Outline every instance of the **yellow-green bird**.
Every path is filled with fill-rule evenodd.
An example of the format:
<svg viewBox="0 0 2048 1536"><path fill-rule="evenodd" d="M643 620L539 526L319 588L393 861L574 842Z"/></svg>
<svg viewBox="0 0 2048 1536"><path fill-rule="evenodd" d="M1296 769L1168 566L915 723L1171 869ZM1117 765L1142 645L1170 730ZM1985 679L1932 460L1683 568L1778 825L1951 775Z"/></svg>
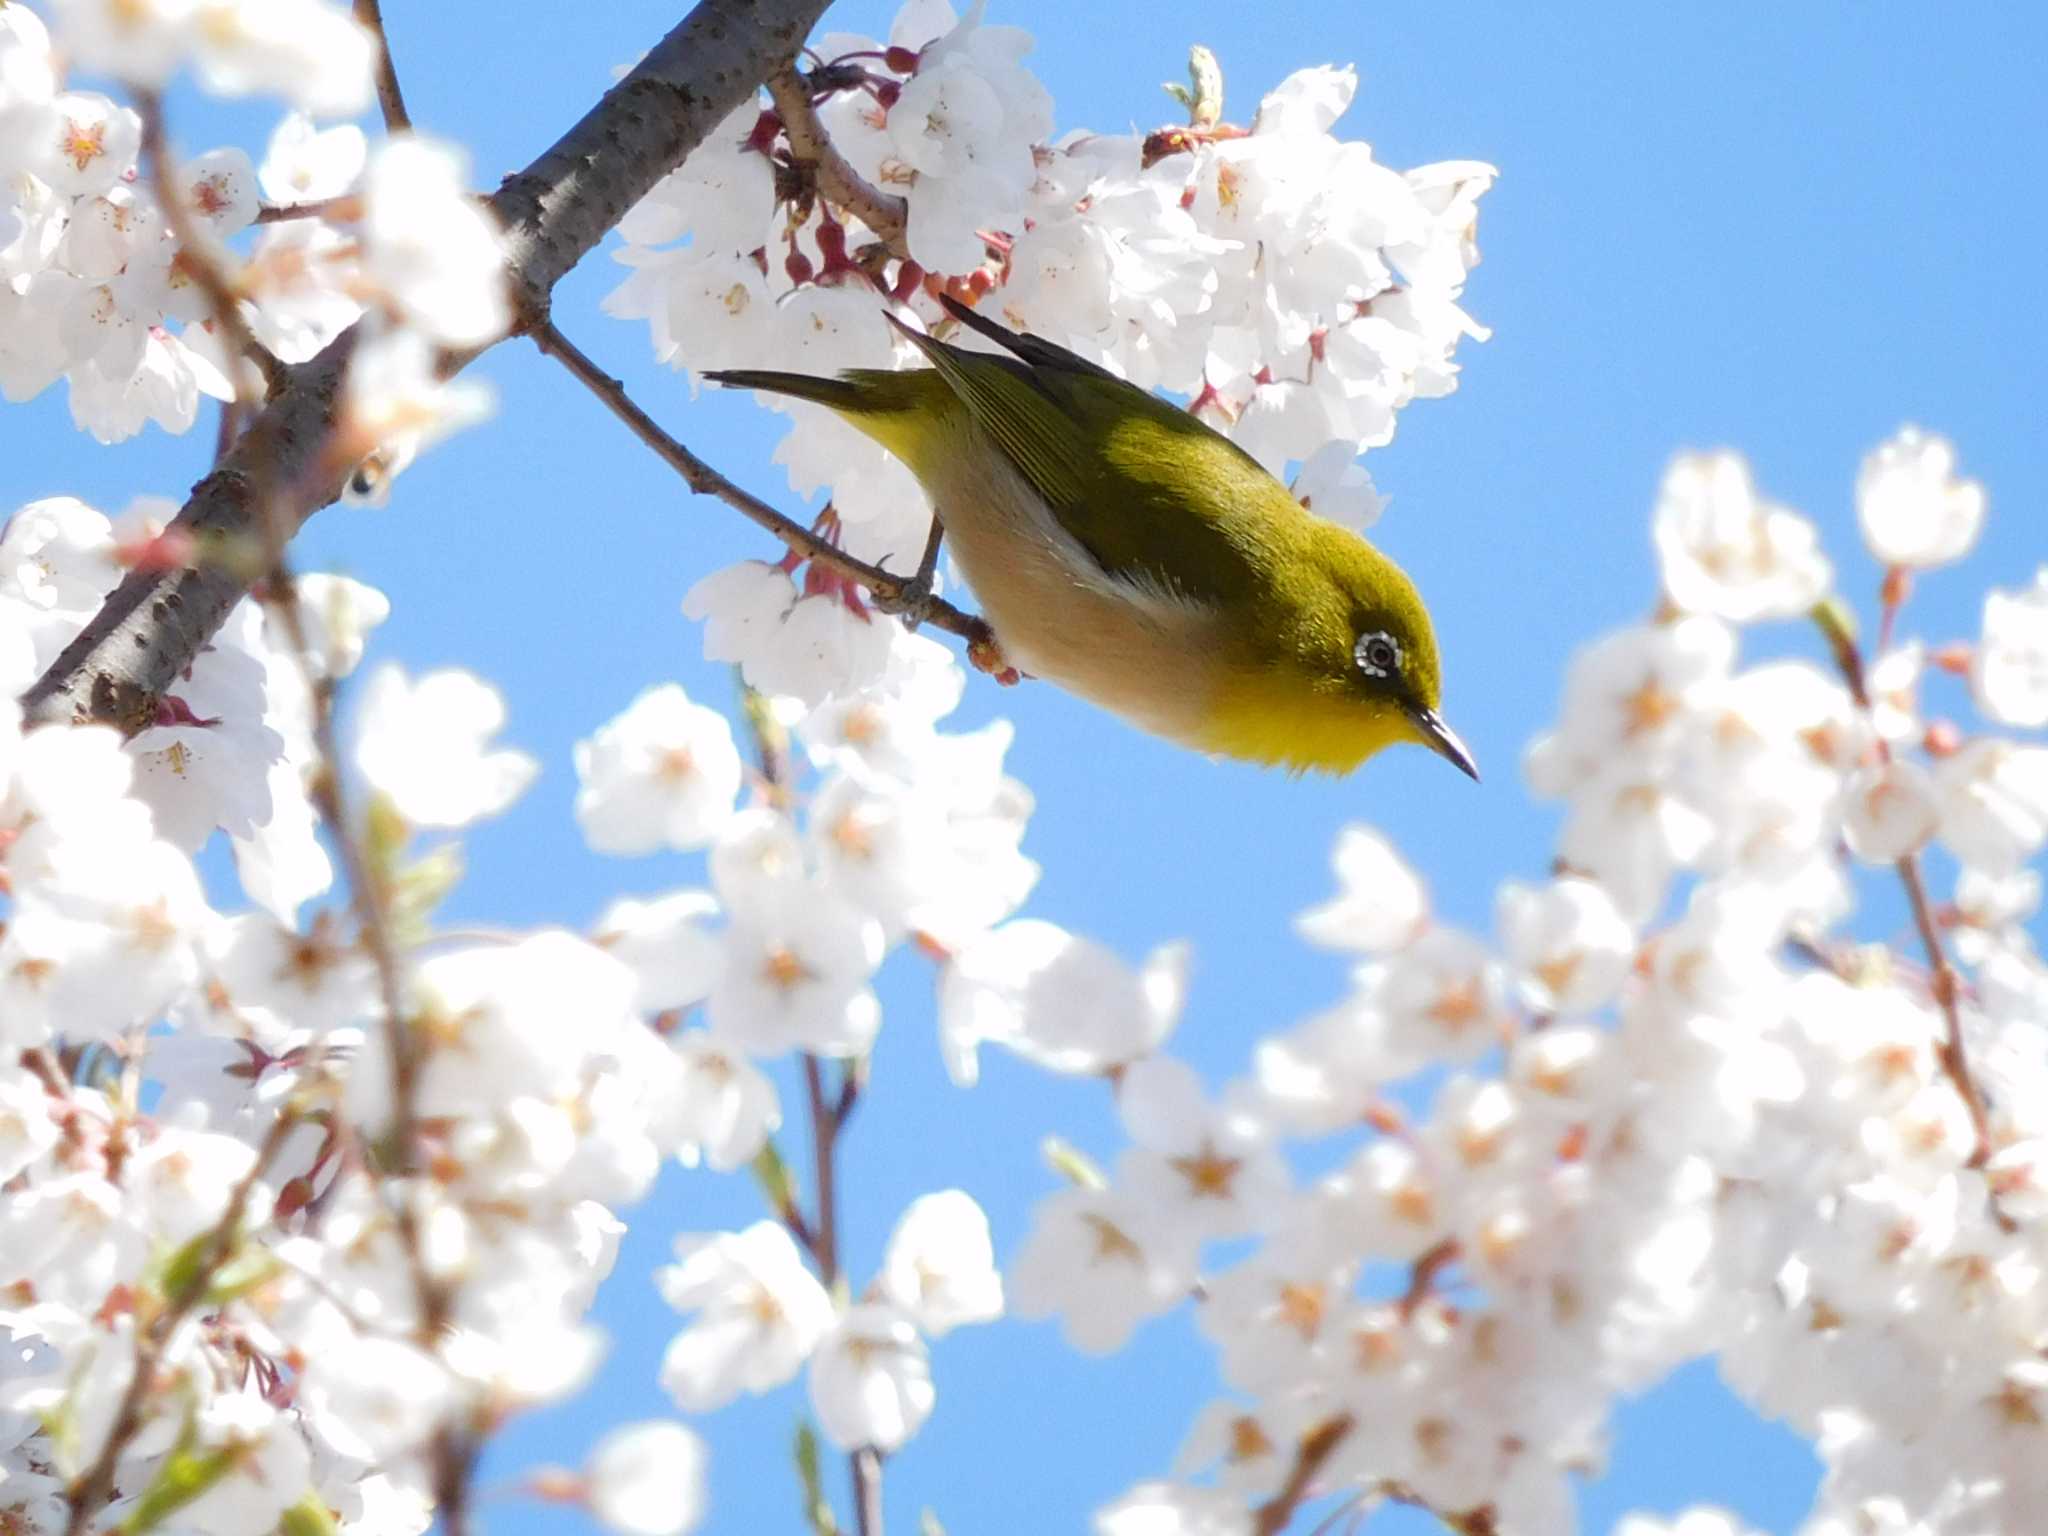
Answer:
<svg viewBox="0 0 2048 1536"><path fill-rule="evenodd" d="M1015 356L965 350L899 325L933 366L905 371L849 370L836 380L752 369L708 373L714 381L825 404L903 461L927 489L952 550L1008 660L1159 735L1204 752L1341 775L1395 741L1424 744L1476 779L1475 760L1439 714L1440 659L1429 615L1406 573L1357 534L1310 513L1254 459L1192 415L1039 337L1014 333L948 299L950 313Z"/></svg>

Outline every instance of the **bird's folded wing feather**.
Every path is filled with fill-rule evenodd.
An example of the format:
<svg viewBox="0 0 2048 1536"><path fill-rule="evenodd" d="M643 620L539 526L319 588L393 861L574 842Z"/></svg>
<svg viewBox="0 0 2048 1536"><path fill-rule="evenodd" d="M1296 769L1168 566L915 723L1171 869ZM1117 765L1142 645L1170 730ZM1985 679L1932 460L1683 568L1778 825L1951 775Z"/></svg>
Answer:
<svg viewBox="0 0 2048 1536"><path fill-rule="evenodd" d="M1254 597L1279 530L1274 515L1300 512L1283 488L1241 450L1193 417L1043 339L989 328L1023 359L1014 360L918 338L921 347L982 429L1049 507L1055 518L1108 575L1133 586L1204 605Z"/></svg>

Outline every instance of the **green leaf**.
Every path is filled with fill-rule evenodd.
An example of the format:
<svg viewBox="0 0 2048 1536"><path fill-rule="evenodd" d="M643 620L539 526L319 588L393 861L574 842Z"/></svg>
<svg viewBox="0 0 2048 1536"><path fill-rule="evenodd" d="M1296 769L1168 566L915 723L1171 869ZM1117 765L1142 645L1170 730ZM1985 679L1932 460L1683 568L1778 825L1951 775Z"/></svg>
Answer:
<svg viewBox="0 0 2048 1536"><path fill-rule="evenodd" d="M210 1227L182 1243L164 1258L158 1270L154 1290L169 1304L181 1303L192 1297L196 1289L210 1282L209 1266L216 1270L225 1266L226 1256L232 1256L239 1241L239 1233L229 1234L224 1250L217 1247L219 1233Z"/></svg>
<svg viewBox="0 0 2048 1536"><path fill-rule="evenodd" d="M387 795L373 792L365 811L365 835L364 850L371 873L381 884L389 885L394 879L399 860L411 839L412 828Z"/></svg>
<svg viewBox="0 0 2048 1536"><path fill-rule="evenodd" d="M459 845L452 842L435 847L399 870L389 887L388 921L394 938L402 944L418 943L428 937L429 921L435 908L457 887L467 870Z"/></svg>
<svg viewBox="0 0 2048 1536"><path fill-rule="evenodd" d="M336 1536L338 1526L331 1511L316 1491L309 1490L281 1516L277 1528L277 1536Z"/></svg>
<svg viewBox="0 0 2048 1536"><path fill-rule="evenodd" d="M1048 1136L1041 1142L1041 1154L1052 1170L1079 1187L1087 1189L1102 1189L1107 1187L1108 1180L1099 1167L1086 1154L1057 1136Z"/></svg>
<svg viewBox="0 0 2048 1536"><path fill-rule="evenodd" d="M217 1268L207 1285L203 1299L208 1305L217 1306L239 1299L261 1287L280 1272L284 1266L266 1249L251 1245Z"/></svg>
<svg viewBox="0 0 2048 1536"><path fill-rule="evenodd" d="M794 1182L787 1165L774 1140L767 1139L749 1166L773 1212L778 1216L795 1208L796 1196Z"/></svg>
<svg viewBox="0 0 2048 1536"><path fill-rule="evenodd" d="M236 1446L226 1446L200 1455L183 1448L174 1450L161 1464L153 1481L118 1528L126 1536L149 1531L179 1509L199 1498L231 1472L241 1452Z"/></svg>
<svg viewBox="0 0 2048 1536"><path fill-rule="evenodd" d="M817 1435L807 1418L799 1421L794 1440L794 1459L802 1491L803 1515L814 1536L839 1536L836 1516L823 1492Z"/></svg>

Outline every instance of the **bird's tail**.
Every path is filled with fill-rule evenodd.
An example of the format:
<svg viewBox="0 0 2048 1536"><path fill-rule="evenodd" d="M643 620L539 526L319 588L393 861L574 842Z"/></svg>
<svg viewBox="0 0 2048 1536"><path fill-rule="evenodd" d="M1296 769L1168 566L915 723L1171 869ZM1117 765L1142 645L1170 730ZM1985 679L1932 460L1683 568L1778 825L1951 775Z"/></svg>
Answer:
<svg viewBox="0 0 2048 1536"><path fill-rule="evenodd" d="M848 370L835 379L766 370L709 370L703 376L723 386L769 392L827 406L917 470L924 461L923 449L960 408L951 391L933 370Z"/></svg>
<svg viewBox="0 0 2048 1536"><path fill-rule="evenodd" d="M851 416L895 413L929 406L932 401L949 393L925 370L850 369L833 378L766 370L741 369L707 371L703 376L726 387L752 389L814 402Z"/></svg>
<svg viewBox="0 0 2048 1536"><path fill-rule="evenodd" d="M828 378L766 370L739 369L706 371L704 377L725 387L754 390L784 395L825 405L838 411L855 412L863 409L861 388L847 378Z"/></svg>

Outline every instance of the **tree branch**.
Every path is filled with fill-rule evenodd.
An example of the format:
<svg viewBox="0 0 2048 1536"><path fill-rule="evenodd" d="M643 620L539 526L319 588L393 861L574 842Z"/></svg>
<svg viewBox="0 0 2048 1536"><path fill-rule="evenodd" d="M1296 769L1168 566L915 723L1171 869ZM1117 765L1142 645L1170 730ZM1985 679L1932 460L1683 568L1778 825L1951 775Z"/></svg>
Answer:
<svg viewBox="0 0 2048 1536"><path fill-rule="evenodd" d="M810 169L820 192L829 201L854 214L898 256L907 258L907 206L903 198L883 192L866 181L840 153L817 118L809 86L791 61L769 74L766 83L796 161Z"/></svg>
<svg viewBox="0 0 2048 1536"><path fill-rule="evenodd" d="M553 146L503 184L488 202L504 230L516 335L545 322L552 287L646 193L755 90L775 64L793 56L826 0L705 0ZM98 720L133 732L152 721L158 699L190 664L258 574L237 563L203 559L188 568L131 572L23 700L29 721ZM337 497L350 467L326 453L355 333L352 328L314 358L286 369L272 399L214 471L198 483L172 525L202 550L234 547L259 532L259 483L304 488L283 511L294 533L305 517ZM448 358L451 372L476 354Z"/></svg>
<svg viewBox="0 0 2048 1536"><path fill-rule="evenodd" d="M412 126L395 71L382 18L380 0L353 0L353 15L358 24L371 34L376 45L376 87L381 110L388 133L410 132Z"/></svg>
<svg viewBox="0 0 2048 1536"><path fill-rule="evenodd" d="M866 587L884 612L901 613L913 623L927 623L968 640L970 658L985 670L1000 671L1000 655L987 622L931 595L916 576L898 576L850 556L824 536L780 512L725 478L664 430L627 394L621 381L604 373L550 321L544 321L530 333L539 350L559 361L698 494L711 495L725 502L771 533L797 554L831 568Z"/></svg>

